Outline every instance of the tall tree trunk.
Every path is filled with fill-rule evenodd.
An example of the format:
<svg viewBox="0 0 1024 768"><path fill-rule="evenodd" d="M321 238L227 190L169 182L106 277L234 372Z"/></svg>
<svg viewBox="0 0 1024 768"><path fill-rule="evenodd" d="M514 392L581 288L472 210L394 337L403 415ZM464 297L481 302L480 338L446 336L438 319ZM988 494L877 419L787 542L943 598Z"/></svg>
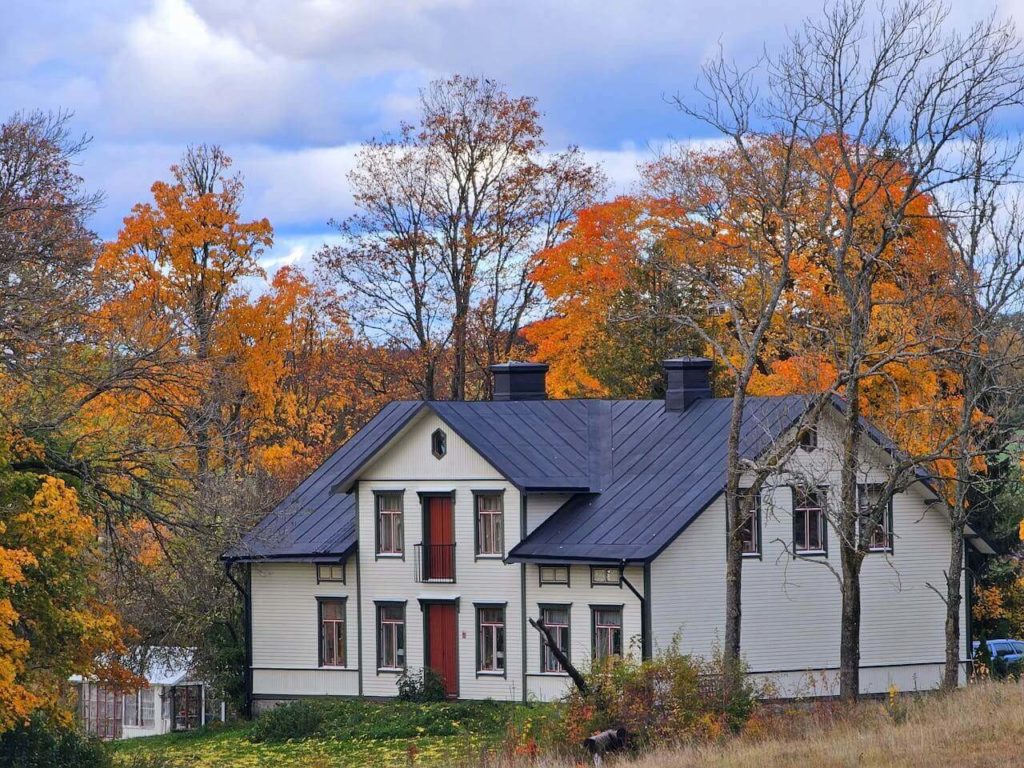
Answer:
<svg viewBox="0 0 1024 768"><path fill-rule="evenodd" d="M964 550L963 527L959 518L951 524L951 538L950 561L946 576L945 664L943 683L943 688L954 689L959 686L961 634L960 623L960 611L963 599L962 588Z"/></svg>
<svg viewBox="0 0 1024 768"><path fill-rule="evenodd" d="M859 554L844 545L842 553L842 571L843 575L840 641L840 698L846 701L855 700L859 695L860 688L859 683L860 650L859 637L861 618L861 591L859 577Z"/></svg>
<svg viewBox="0 0 1024 768"><path fill-rule="evenodd" d="M465 401L467 363L468 323L468 309L465 302L457 298L453 332L453 366L451 384L451 399L457 401Z"/></svg>
<svg viewBox="0 0 1024 768"><path fill-rule="evenodd" d="M848 402L844 422L844 434L841 462L840 536L842 580L841 591L840 666L840 697L847 702L857 699L860 693L859 678L860 654L861 596L860 574L867 536L866 526L859 524L860 511L857 489L857 473L860 463L861 432L858 371L860 358L855 344L849 367L851 378L846 394Z"/></svg>
<svg viewBox="0 0 1024 768"><path fill-rule="evenodd" d="M734 394L727 445L726 505L728 526L726 576L726 611L724 657L727 667L732 668L739 662L741 647L742 601L742 547L738 532L744 523L744 512L739 490L739 484L742 471L740 464L739 447L746 393L745 386L738 382Z"/></svg>

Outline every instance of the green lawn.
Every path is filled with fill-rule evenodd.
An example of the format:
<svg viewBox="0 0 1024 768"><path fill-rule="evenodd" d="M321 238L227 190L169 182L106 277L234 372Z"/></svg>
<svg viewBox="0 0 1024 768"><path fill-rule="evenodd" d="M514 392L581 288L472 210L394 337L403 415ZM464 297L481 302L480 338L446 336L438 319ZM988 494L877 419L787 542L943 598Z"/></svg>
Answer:
<svg viewBox="0 0 1024 768"><path fill-rule="evenodd" d="M484 752L506 752L546 731L555 710L550 706L512 706L489 702L450 704L377 703L324 701L306 703L300 717L279 716L270 728L244 724L209 728L195 732L126 740L113 744L116 763L127 768L171 768L257 766L261 768L335 766L447 766L478 763ZM297 734L287 739L285 733Z"/></svg>
<svg viewBox="0 0 1024 768"><path fill-rule="evenodd" d="M496 742L480 737L423 737L416 739L354 739L312 738L280 743L254 743L248 740L246 728L233 727L194 735L175 734L129 740L116 744L114 757L121 766L180 766L225 767L257 766L264 768L301 766L408 766L410 749L416 749L415 765L446 766L478 757L487 744Z"/></svg>

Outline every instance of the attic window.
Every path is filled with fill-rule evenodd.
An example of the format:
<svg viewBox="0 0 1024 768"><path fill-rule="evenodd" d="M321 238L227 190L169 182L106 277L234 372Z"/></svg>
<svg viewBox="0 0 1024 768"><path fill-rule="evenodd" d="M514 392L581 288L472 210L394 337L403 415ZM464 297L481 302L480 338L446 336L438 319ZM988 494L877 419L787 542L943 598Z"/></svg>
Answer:
<svg viewBox="0 0 1024 768"><path fill-rule="evenodd" d="M800 436L799 444L801 449L808 452L813 451L818 445L817 425L813 425L806 428Z"/></svg>
<svg viewBox="0 0 1024 768"><path fill-rule="evenodd" d="M431 438L431 452L435 458L440 459L446 455L447 449L447 437L445 432L439 428L432 433Z"/></svg>

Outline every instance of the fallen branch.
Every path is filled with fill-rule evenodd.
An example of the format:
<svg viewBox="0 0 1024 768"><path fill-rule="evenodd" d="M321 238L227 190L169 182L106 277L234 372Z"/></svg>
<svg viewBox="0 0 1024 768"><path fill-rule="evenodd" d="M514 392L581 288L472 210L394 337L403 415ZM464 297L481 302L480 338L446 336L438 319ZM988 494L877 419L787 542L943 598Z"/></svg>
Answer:
<svg viewBox="0 0 1024 768"><path fill-rule="evenodd" d="M529 618L529 624L539 632L546 647L550 649L552 653L570 677L582 695L587 696L589 691L585 678L571 663L567 655L559 648L556 640L542 619Z"/></svg>

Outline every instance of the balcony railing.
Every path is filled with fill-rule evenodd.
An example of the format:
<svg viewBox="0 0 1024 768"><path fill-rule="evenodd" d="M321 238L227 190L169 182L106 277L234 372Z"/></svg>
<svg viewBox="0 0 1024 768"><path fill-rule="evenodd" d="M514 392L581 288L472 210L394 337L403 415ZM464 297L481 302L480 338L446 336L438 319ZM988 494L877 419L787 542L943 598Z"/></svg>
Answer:
<svg viewBox="0 0 1024 768"><path fill-rule="evenodd" d="M415 557L416 581L423 583L455 583L455 544L421 544L414 545Z"/></svg>

